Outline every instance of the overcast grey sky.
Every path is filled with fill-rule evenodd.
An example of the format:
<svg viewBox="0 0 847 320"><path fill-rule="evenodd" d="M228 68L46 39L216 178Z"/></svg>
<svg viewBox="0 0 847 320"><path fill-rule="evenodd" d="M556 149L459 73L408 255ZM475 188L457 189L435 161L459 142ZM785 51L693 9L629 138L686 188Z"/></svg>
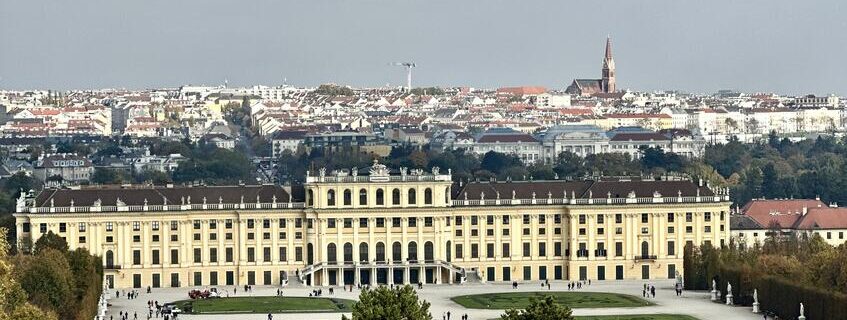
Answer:
<svg viewBox="0 0 847 320"><path fill-rule="evenodd" d="M419 67L413 71L415 85L494 87L516 85L539 85L561 89L574 78L599 78L605 36L612 35L619 87L637 90L675 89L705 93L724 88L787 93L844 93L847 86L847 5L844 0L799 1L795 0L625 1L568 1L316 0L289 1L147 0L143 1L87 0L0 0L0 89L44 88L53 89L118 87L137 88L173 86L184 84L221 84L226 77L231 85L281 84L286 77L292 85L309 86L330 82L360 86L402 85L405 81L404 69L387 65L395 61L415 61Z"/></svg>

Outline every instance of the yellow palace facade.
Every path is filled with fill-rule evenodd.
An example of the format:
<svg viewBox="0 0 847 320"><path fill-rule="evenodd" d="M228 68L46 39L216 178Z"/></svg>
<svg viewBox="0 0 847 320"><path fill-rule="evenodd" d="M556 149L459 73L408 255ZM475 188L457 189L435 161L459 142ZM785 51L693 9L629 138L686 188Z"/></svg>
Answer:
<svg viewBox="0 0 847 320"><path fill-rule="evenodd" d="M47 189L38 194L27 194L18 199L16 218L18 245L24 250L49 230L65 238L71 248L83 247L101 256L109 285L124 288L235 285L284 285L292 281L318 286L337 286L347 284L444 283L516 281L650 279L672 278L682 271L682 256L685 243L722 245L729 240L729 200L726 190L714 190L701 183L677 178L603 178L580 180L453 183L450 172L399 169L393 172L379 163L366 170L308 173L304 184L292 187L275 185L247 186L124 186L71 189Z"/></svg>

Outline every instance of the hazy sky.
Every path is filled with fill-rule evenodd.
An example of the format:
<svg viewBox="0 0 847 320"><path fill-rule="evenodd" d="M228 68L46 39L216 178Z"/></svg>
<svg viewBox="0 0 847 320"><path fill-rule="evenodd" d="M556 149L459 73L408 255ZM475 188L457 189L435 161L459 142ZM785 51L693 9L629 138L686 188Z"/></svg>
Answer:
<svg viewBox="0 0 847 320"><path fill-rule="evenodd" d="M0 0L0 89L46 88L51 89L118 87L137 88L173 86L184 84L220 84L228 78L230 85L281 84L286 77L290 85L309 86L330 82L360 86L405 85L405 70L387 64L397 61L413 61L419 65L414 71L414 85L494 87L517 85L538 85L562 89L574 78L599 78L605 36L612 35L619 87L640 90L675 89L705 93L724 88L752 91L826 94L847 92L847 5L844 0L822 0L596 1L532 0L510 1L372 0L232 1L200 0L91 1L85 0Z"/></svg>

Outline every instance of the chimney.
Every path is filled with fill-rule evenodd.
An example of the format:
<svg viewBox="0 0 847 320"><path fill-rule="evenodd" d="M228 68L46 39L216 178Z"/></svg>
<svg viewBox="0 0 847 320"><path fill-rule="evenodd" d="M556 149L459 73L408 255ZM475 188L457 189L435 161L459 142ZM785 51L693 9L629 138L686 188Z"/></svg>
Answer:
<svg viewBox="0 0 847 320"><path fill-rule="evenodd" d="M804 216L808 213L808 209L805 205L802 209L802 215Z"/></svg>

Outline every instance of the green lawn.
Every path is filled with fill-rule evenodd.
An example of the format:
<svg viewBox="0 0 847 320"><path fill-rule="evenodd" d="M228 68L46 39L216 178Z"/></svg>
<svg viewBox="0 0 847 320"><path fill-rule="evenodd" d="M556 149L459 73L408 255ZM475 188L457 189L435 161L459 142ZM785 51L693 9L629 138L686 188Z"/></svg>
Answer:
<svg viewBox="0 0 847 320"><path fill-rule="evenodd" d="M577 316L576 319L581 320L698 320L695 318L690 316L684 315L662 314L656 314L654 315L630 315L608 316Z"/></svg>
<svg viewBox="0 0 847 320"><path fill-rule="evenodd" d="M557 303L573 308L592 308L615 307L638 307L651 305L651 303L634 296L611 293L585 292L510 292L459 296L451 298L454 302L467 308L476 309L500 309L517 308L522 309L529 305L529 301L531 297L541 298L548 295L552 295Z"/></svg>
<svg viewBox="0 0 847 320"><path fill-rule="evenodd" d="M274 313L297 312L348 312L353 302L352 300L329 298L289 297L283 297L266 296L262 297L239 297L186 300L175 302L179 307L187 313L200 314L231 313Z"/></svg>

